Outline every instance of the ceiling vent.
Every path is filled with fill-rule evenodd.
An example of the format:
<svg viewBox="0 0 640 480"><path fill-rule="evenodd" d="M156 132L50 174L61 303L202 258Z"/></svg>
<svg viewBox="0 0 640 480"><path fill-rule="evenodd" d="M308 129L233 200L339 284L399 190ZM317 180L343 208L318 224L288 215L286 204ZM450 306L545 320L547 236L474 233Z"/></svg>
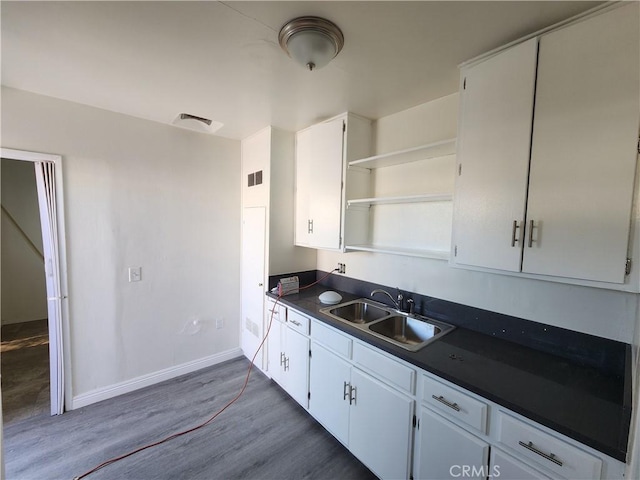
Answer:
<svg viewBox="0 0 640 480"><path fill-rule="evenodd" d="M186 113L179 113L171 123L172 125L194 131L211 134L223 127L223 123L214 121L210 119Z"/></svg>

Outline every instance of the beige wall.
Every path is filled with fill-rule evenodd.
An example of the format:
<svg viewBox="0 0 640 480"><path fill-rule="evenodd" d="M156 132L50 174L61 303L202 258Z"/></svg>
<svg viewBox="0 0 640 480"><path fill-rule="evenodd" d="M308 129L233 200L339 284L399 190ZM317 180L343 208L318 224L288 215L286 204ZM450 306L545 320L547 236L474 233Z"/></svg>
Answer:
<svg viewBox="0 0 640 480"><path fill-rule="evenodd" d="M637 294L488 273L450 267L447 261L360 252L342 253L318 251L318 269L329 271L339 262L346 263L348 276L357 278L484 309L625 342L631 344L637 313ZM455 137L457 132L458 94L454 94L380 119L376 123L376 154L383 153ZM416 178L428 178L432 185L452 185L455 155L447 162L426 163L423 171L417 171L413 165L404 166L385 178L385 188L389 190L404 183L411 189ZM433 226L446 231L450 227L450 220L445 218L442 225ZM376 178L377 183L384 181Z"/></svg>
<svg viewBox="0 0 640 480"><path fill-rule="evenodd" d="M2 199L1 252L2 299L1 310L2 325L37 320L47 319L47 295L45 281L44 262L42 256L42 241L34 164L29 162L2 159L1 164L2 174L1 195Z"/></svg>
<svg viewBox="0 0 640 480"><path fill-rule="evenodd" d="M62 155L68 264L69 352L73 398L90 395L78 404L99 400L90 394L97 391L107 396L121 393L129 381L134 388L141 377L151 382L160 378L155 374L172 375L183 365L201 365L238 350L240 209L240 142L192 132L144 120L13 89L2 88L2 147ZM131 266L142 266L142 282L129 283L127 268ZM224 329L215 329L215 320L224 319Z"/></svg>

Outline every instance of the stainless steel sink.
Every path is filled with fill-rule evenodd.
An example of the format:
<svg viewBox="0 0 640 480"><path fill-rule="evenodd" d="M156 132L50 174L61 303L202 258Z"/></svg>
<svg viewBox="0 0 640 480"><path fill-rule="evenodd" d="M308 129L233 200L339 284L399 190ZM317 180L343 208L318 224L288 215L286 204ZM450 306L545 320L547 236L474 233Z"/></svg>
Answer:
<svg viewBox="0 0 640 480"><path fill-rule="evenodd" d="M368 326L369 330L378 336L406 349L416 351L432 341L448 332L455 327L435 321L430 319L413 317L404 315L397 315L392 317L384 319Z"/></svg>
<svg viewBox="0 0 640 480"><path fill-rule="evenodd" d="M425 317L417 315L410 315L374 301L363 298L320 309L320 312L342 322L349 323L361 329L374 336L410 351L417 351L429 343L439 338L454 329L454 326Z"/></svg>
<svg viewBox="0 0 640 480"><path fill-rule="evenodd" d="M321 312L339 320L357 324L365 324L392 315L391 311L373 302L366 299L358 299L332 307L321 309Z"/></svg>

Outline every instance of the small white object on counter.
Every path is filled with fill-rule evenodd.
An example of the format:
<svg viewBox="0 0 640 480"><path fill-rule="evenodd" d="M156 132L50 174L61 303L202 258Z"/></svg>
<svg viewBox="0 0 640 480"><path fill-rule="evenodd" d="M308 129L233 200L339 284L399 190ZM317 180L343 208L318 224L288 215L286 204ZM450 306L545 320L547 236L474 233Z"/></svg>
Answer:
<svg viewBox="0 0 640 480"><path fill-rule="evenodd" d="M319 295L319 299L321 303L325 304L330 305L338 304L342 299L341 295L334 291L327 291Z"/></svg>

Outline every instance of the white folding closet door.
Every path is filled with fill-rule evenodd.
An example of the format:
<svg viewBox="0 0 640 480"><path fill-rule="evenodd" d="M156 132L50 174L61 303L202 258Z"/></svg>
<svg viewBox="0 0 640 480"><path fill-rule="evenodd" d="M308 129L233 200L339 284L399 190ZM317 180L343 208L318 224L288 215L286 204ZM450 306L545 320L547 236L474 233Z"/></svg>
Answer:
<svg viewBox="0 0 640 480"><path fill-rule="evenodd" d="M64 402L63 398L64 388L62 347L60 343L62 338L62 301L59 258L59 247L55 182L55 165L51 162L34 162L43 240L43 249L45 264L49 334L51 415L62 414Z"/></svg>

